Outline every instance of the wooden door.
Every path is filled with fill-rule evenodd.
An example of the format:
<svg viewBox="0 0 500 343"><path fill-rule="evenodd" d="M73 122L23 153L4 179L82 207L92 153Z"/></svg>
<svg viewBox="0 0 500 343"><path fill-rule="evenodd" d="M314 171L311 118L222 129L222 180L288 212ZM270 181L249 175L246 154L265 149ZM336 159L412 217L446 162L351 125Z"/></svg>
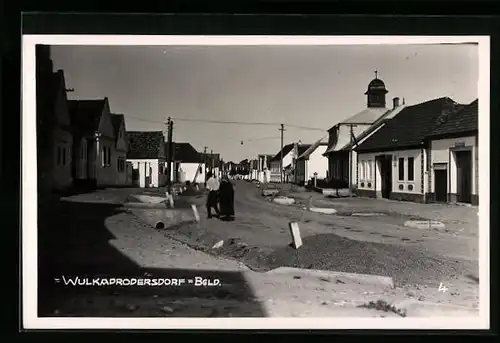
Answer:
<svg viewBox="0 0 500 343"><path fill-rule="evenodd" d="M457 175L457 202L469 203L471 202L472 188L472 168L471 151L457 151L455 157L456 157Z"/></svg>
<svg viewBox="0 0 500 343"><path fill-rule="evenodd" d="M435 197L435 201L438 202L447 202L447 192L448 176L448 172L445 168L440 170L434 170L434 181Z"/></svg>

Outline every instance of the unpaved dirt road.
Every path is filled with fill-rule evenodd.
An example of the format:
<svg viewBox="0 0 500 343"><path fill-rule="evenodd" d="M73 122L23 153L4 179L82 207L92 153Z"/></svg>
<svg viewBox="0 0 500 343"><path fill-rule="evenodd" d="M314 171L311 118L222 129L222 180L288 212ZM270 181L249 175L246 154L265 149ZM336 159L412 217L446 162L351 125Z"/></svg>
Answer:
<svg viewBox="0 0 500 343"><path fill-rule="evenodd" d="M177 239L195 248L237 259L255 270L265 270L285 266L391 276L399 287L426 287L437 290L441 282L458 294L466 291L473 298L477 298L478 260L477 248L478 244L477 235L471 235L469 230L465 232L460 231L458 226L448 225L446 230L421 230L404 227L404 222L410 218L400 214L389 214L378 217L359 217L330 215L308 212L303 209L304 202L291 206L279 205L263 198L253 184L239 180L235 185L235 202L236 220L232 222L223 222L216 219L207 220L203 197L193 197L185 200L199 205L202 218L200 225L188 225L166 232L167 236ZM291 241L288 225L292 221L298 221L304 244L298 251L288 246ZM224 246L219 249L210 249L218 240L224 240ZM376 207L380 212L380 202Z"/></svg>

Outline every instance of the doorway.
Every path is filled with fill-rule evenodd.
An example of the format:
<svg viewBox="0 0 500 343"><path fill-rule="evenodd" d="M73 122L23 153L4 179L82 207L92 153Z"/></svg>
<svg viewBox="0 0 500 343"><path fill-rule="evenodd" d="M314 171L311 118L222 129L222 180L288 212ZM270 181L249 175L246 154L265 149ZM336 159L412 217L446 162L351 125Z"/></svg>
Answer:
<svg viewBox="0 0 500 343"><path fill-rule="evenodd" d="M392 191L392 155L383 155L381 156L377 156L376 160L380 168L381 192L382 198L390 199Z"/></svg>
<svg viewBox="0 0 500 343"><path fill-rule="evenodd" d="M448 173L447 169L441 168L443 169L436 169L436 167L434 167L434 183L435 201L438 202L447 202L447 191L448 177Z"/></svg>
<svg viewBox="0 0 500 343"><path fill-rule="evenodd" d="M457 171L457 201L464 203L471 203L472 195L472 155L470 150L465 151L456 151L455 155Z"/></svg>

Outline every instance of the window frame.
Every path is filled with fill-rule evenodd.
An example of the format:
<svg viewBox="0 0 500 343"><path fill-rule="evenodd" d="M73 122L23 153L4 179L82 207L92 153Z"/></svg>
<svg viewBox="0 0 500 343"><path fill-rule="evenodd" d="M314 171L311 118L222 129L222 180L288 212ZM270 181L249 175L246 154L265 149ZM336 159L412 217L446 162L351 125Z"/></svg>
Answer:
<svg viewBox="0 0 500 343"><path fill-rule="evenodd" d="M407 180L410 181L415 181L415 161L414 157L408 157L407 170ZM411 169L410 166L410 160L411 162ZM410 172L411 170L411 174Z"/></svg>
<svg viewBox="0 0 500 343"><path fill-rule="evenodd" d="M399 157L398 160L398 181L404 181L405 179L405 158L403 157Z"/></svg>

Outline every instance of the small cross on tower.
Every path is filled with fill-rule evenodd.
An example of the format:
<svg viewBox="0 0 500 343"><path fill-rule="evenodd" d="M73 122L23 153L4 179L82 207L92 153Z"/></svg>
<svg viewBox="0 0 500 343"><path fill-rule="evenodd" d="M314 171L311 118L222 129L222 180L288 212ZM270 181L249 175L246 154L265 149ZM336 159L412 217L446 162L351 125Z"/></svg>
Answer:
<svg viewBox="0 0 500 343"><path fill-rule="evenodd" d="M378 71L376 70L374 71L375 75L375 79L379 78L378 77Z"/></svg>

